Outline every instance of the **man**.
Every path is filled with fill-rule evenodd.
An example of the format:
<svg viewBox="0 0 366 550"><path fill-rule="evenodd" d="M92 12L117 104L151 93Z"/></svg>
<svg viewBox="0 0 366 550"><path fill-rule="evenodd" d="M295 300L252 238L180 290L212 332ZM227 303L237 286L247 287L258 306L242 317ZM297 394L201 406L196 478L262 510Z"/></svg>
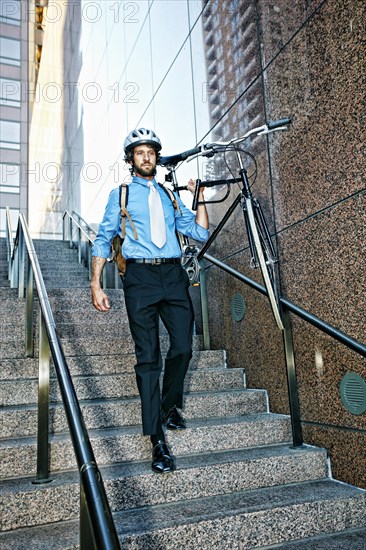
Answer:
<svg viewBox="0 0 366 550"><path fill-rule="evenodd" d="M170 430L185 430L185 422L180 411L183 405L183 388L184 380L192 354L193 310L188 290L189 286L188 276L180 264L181 250L176 231L201 242L208 239L208 217L205 205L199 205L195 214L185 207L178 196L179 209L175 209L171 199L155 180L156 168L161 148L160 138L151 130L141 128L131 132L124 141L125 160L131 165L132 179L128 187L128 198L127 209L131 219L126 220L126 234L122 249L127 265L123 281L124 295L131 333L135 343L136 360L135 371L141 401L143 433L150 436L153 447L152 458L152 470L159 473L174 471L174 462L166 443L162 420ZM93 305L101 312L110 310L108 298L101 288L100 279L105 262L110 253L110 242L117 232L121 235L119 188L112 190L93 248L91 292ZM160 397L159 379L162 367L159 340L159 316L168 331L170 344L165 363L162 393ZM187 186L193 194L196 185L191 179ZM202 190L199 199L203 201ZM150 202L154 204L150 211Z"/></svg>

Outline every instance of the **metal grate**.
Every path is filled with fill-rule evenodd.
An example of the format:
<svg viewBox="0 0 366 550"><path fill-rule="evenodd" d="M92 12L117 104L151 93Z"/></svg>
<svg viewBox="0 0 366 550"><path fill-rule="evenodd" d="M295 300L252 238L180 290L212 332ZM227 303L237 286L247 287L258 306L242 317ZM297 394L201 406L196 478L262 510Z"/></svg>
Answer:
<svg viewBox="0 0 366 550"><path fill-rule="evenodd" d="M366 382L359 374L352 372L348 372L343 378L340 385L340 393L342 402L346 409L353 414L360 415L366 411Z"/></svg>
<svg viewBox="0 0 366 550"><path fill-rule="evenodd" d="M231 313L233 320L238 322L242 320L245 315L247 309L243 296L238 293L233 296L231 303Z"/></svg>

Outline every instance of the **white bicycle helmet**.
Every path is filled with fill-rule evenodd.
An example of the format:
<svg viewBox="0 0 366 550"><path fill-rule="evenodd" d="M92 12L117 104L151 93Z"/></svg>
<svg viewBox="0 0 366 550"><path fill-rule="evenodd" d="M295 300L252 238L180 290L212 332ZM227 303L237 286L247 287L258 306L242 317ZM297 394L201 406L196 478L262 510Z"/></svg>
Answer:
<svg viewBox="0 0 366 550"><path fill-rule="evenodd" d="M144 128L140 128L134 130L129 133L124 142L124 150L126 154L134 148L135 146L145 144L153 146L157 151L160 151L162 147L160 140L153 130L151 130Z"/></svg>

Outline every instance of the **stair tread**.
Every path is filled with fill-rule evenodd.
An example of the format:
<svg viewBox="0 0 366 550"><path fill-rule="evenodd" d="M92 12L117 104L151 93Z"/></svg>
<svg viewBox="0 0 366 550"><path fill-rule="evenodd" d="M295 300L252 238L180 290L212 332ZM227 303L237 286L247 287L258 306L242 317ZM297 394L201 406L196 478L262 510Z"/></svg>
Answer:
<svg viewBox="0 0 366 550"><path fill-rule="evenodd" d="M225 399L228 395L241 396L256 396L261 397L265 392L266 390L242 388L232 388L228 389L224 389L208 391L207 390L191 392L185 392L185 399L192 397L203 397L207 396L212 397L216 396L220 397L224 395ZM110 405L116 404L120 405L129 402L136 402L140 405L140 399L137 395L132 397L112 397L107 399L95 397L91 400L87 399L79 399L78 401L81 406L91 407L96 406L103 406L107 407ZM28 404L10 405L6 405L2 406L0 412L37 411L38 407L37 403L26 403ZM64 405L60 400L55 402L50 402L50 410L64 410Z"/></svg>
<svg viewBox="0 0 366 550"><path fill-rule="evenodd" d="M326 458L326 450L316 447L306 445L295 448L286 444L270 445L260 448L255 447L247 448L179 456L175 457L179 462L179 468L174 475L178 475L182 472L199 468L208 468L215 466L245 462L263 462L274 457L293 457L297 458L305 456L316 455ZM20 491L35 492L43 488L56 487L72 483L79 483L79 473L75 471L51 472L52 485L46 484L40 486L28 483L33 476L2 480L2 494ZM149 475L152 479L156 479L156 475L151 471L150 462L144 461L137 461L126 463L116 463L112 465L99 467L105 484L112 479L136 477L142 475Z"/></svg>
<svg viewBox="0 0 366 550"><path fill-rule="evenodd" d="M336 533L327 533L314 537L309 537L305 539L298 539L292 542L276 545L267 546L266 549L289 550L295 549L304 550L366 550L366 527L360 529L356 528Z"/></svg>
<svg viewBox="0 0 366 550"><path fill-rule="evenodd" d="M298 533L302 532L306 537L310 529L321 533L336 529L343 531L347 526L355 528L365 526L365 491L328 479L302 483L243 491L233 494L213 496L151 506L114 513L117 532L122 543L127 544L137 541L138 548L200 548L209 549L214 548L227 549L228 539L232 548L250 548L263 546L273 530L279 542L283 541L285 537L296 540ZM26 541L32 540L33 546L40 549L77 548L79 533L79 520L63 522L54 524L2 533L0 539L3 548L22 549L27 546ZM333 526L330 511L335 505L345 509L345 518L343 523ZM291 521L286 530L283 529L289 520ZM262 531L258 530L258 526L262 526Z"/></svg>
<svg viewBox="0 0 366 550"><path fill-rule="evenodd" d="M286 415L265 412L263 413L251 414L243 416L218 417L205 419L192 419L187 426L187 430L183 433L188 433L190 430L216 426L233 425L244 423L254 423L265 420L270 422L289 421L289 417ZM103 428L87 430L91 439L104 436L119 437L123 435L136 434L141 434L141 425L134 425L132 426ZM36 443L36 437L26 437L24 438L11 438L4 440L0 440L0 447L19 446ZM51 434L50 441L69 441L69 433ZM171 437L177 436L174 432L170 432ZM179 433L178 436L183 436L184 434Z"/></svg>

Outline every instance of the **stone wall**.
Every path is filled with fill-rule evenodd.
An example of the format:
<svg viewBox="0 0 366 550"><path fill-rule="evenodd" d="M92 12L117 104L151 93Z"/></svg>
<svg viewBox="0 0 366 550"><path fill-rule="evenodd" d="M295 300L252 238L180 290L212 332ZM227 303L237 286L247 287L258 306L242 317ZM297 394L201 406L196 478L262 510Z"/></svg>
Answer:
<svg viewBox="0 0 366 550"><path fill-rule="evenodd" d="M361 0L282 0L276 3L265 0L239 2L239 6L247 5L256 10L257 72L240 101L245 101L254 91L261 96L259 118L273 120L290 114L294 116L291 131L282 134L275 133L255 147L259 175L252 189L264 207L278 250L281 289L285 297L356 339L365 342L366 281L365 272L365 159L366 125L364 41L365 3ZM340 395L340 382L347 372L359 373L366 381L366 364L363 358L302 321L292 317L301 413L305 442L326 447L330 452L334 477L366 488L365 458L366 438L366 413L354 416L343 406ZM271 411L288 413L287 387L282 338L274 324L266 299L216 267L207 268L211 346L227 348L229 367L246 367L248 387L268 389ZM237 209L209 252L250 277L261 281L260 275L248 268L248 254L241 210ZM236 292L243 295L247 308L243 321L235 322L231 314L231 301ZM229 204L209 209L213 228Z"/></svg>

